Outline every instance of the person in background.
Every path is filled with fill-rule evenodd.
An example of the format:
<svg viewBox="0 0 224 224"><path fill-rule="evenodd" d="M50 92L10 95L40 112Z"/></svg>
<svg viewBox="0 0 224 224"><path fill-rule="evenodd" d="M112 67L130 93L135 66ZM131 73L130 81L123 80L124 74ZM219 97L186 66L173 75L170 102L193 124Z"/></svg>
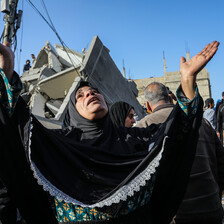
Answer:
<svg viewBox="0 0 224 224"><path fill-rule="evenodd" d="M31 57L33 61L32 60L32 64L35 62L36 58L34 54L31 54Z"/></svg>
<svg viewBox="0 0 224 224"><path fill-rule="evenodd" d="M135 112L134 111L134 107L129 104L125 102L120 101L115 103L110 107L109 111L110 117L112 121L117 127L122 126L128 127L132 127L135 123L136 122L134 116Z"/></svg>
<svg viewBox="0 0 224 224"><path fill-rule="evenodd" d="M224 145L224 103L220 105L218 111L216 121L217 119L217 126L216 128L217 134L223 145Z"/></svg>
<svg viewBox="0 0 224 224"><path fill-rule="evenodd" d="M173 101L177 101L176 97L173 93L169 88L168 86L167 88L169 97L170 103L173 103Z"/></svg>
<svg viewBox="0 0 224 224"><path fill-rule="evenodd" d="M169 93L167 87L162 84L163 83L155 82L151 82L146 88L145 93L145 97L146 101L147 111L150 111L150 114L146 116L142 119L138 121L136 127L145 127L150 126L151 123L161 123L165 122L168 116L171 112L173 110L174 104L170 102L170 96L167 94Z"/></svg>
<svg viewBox="0 0 224 224"><path fill-rule="evenodd" d="M219 99L216 104L215 110L215 114L216 118L217 118L219 107L220 105L224 103L224 92L222 92L222 99Z"/></svg>
<svg viewBox="0 0 224 224"><path fill-rule="evenodd" d="M23 72L27 71L31 68L30 61L31 60L26 60L26 64L24 65Z"/></svg>
<svg viewBox="0 0 224 224"><path fill-rule="evenodd" d="M205 107L206 109L203 115L204 118L209 121L209 122L214 129L216 129L216 121L215 110L213 109L214 107L214 102L213 98L209 98L205 100Z"/></svg>

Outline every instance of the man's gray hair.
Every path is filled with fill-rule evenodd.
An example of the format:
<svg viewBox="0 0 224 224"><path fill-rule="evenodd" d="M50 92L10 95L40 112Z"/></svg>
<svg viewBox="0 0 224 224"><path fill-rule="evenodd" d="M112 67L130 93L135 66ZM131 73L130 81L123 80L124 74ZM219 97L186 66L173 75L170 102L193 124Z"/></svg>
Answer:
<svg viewBox="0 0 224 224"><path fill-rule="evenodd" d="M166 101L164 102L169 103L169 97L167 87L161 83L157 82L152 82L146 87L144 93L146 101L148 101L150 104L155 105L160 101Z"/></svg>

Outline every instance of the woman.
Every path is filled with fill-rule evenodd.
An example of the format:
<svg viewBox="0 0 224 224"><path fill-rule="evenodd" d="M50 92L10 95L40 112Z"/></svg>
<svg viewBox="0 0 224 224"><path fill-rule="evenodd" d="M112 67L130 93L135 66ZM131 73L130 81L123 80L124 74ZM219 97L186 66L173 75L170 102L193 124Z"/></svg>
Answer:
<svg viewBox="0 0 224 224"><path fill-rule="evenodd" d="M0 161L0 177L7 188L25 220L29 223L57 223L56 217L60 223L99 223L168 223L174 215L183 196L194 155L194 147L196 143L195 132L200 121L200 107L199 105L195 119L187 117L177 105L167 123L159 128L154 125L145 129L116 127L112 123L108 115L108 109L103 97L96 89L85 82L81 82L71 96L68 108L67 120L69 124L68 128L64 130L54 131L44 128L30 113L27 107L20 97L17 103L15 98L18 79L13 72L13 55L9 48L0 45L1 56L0 60L1 74L6 86L8 81L13 87L4 89L5 85L1 85L2 96L8 94L9 104L2 99L0 119L1 152ZM215 53L219 44L218 42L213 42L187 63L182 57L180 69L182 76L181 82L183 91L186 97L194 102L195 90L195 76L212 57ZM195 111L187 106L184 110L193 111L190 115L195 116ZM83 217L77 216L85 212ZM48 204L50 198L52 205ZM52 211L56 212L55 217Z"/></svg>
<svg viewBox="0 0 224 224"><path fill-rule="evenodd" d="M109 111L110 117L112 121L117 127L121 126L128 127L132 127L136 121L135 122L134 113L134 107L129 104L125 102L120 101L115 103L111 106Z"/></svg>

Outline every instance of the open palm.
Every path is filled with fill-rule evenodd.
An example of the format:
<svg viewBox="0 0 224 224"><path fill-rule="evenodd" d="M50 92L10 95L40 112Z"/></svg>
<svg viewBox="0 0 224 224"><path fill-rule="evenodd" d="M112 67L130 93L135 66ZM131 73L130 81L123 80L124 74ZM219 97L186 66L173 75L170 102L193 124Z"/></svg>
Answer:
<svg viewBox="0 0 224 224"><path fill-rule="evenodd" d="M213 57L217 50L220 42L214 41L212 43L207 45L203 50L193 57L188 61L183 57L181 57L180 62L180 72L182 76L185 76L182 78L195 78L198 72L200 72L211 59Z"/></svg>

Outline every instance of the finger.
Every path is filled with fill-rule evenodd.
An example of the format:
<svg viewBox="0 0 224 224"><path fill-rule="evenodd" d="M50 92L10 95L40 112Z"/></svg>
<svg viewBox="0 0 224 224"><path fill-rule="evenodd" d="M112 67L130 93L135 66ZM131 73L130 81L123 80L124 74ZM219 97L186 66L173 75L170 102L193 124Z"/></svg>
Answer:
<svg viewBox="0 0 224 224"><path fill-rule="evenodd" d="M211 44L207 44L202 50L203 51L201 51L196 55L202 55L209 49L210 45Z"/></svg>
<svg viewBox="0 0 224 224"><path fill-rule="evenodd" d="M220 43L216 41L215 40L211 47L207 50L208 51L204 53L204 55L207 59L207 57L211 57L215 54L218 49L218 47Z"/></svg>
<svg viewBox="0 0 224 224"><path fill-rule="evenodd" d="M214 41L210 44L206 45L206 46L200 53L196 55L196 57L200 56L204 57L207 62L206 63L213 57L217 50L219 45L219 42L215 41Z"/></svg>
<svg viewBox="0 0 224 224"><path fill-rule="evenodd" d="M210 60L215 54L218 49L219 48L214 48L209 51L211 52L208 52L205 56L207 60Z"/></svg>
<svg viewBox="0 0 224 224"><path fill-rule="evenodd" d="M214 55L218 48L214 48L210 49L210 51L205 53L204 55L206 58L212 56L210 55Z"/></svg>
<svg viewBox="0 0 224 224"><path fill-rule="evenodd" d="M203 56L204 55L210 52L212 50L210 49L217 48L219 46L219 42L215 41L214 41L210 44L206 45L206 47L200 52Z"/></svg>
<svg viewBox="0 0 224 224"><path fill-rule="evenodd" d="M186 62L186 59L183 57L181 57L180 60L180 64L182 64Z"/></svg>
<svg viewBox="0 0 224 224"><path fill-rule="evenodd" d="M217 41L213 41L211 44L211 46L218 47L220 43Z"/></svg>
<svg viewBox="0 0 224 224"><path fill-rule="evenodd" d="M200 55L204 55L208 52L214 47L218 47L219 43L220 42L214 41L211 43L206 45L202 51L197 54Z"/></svg>

